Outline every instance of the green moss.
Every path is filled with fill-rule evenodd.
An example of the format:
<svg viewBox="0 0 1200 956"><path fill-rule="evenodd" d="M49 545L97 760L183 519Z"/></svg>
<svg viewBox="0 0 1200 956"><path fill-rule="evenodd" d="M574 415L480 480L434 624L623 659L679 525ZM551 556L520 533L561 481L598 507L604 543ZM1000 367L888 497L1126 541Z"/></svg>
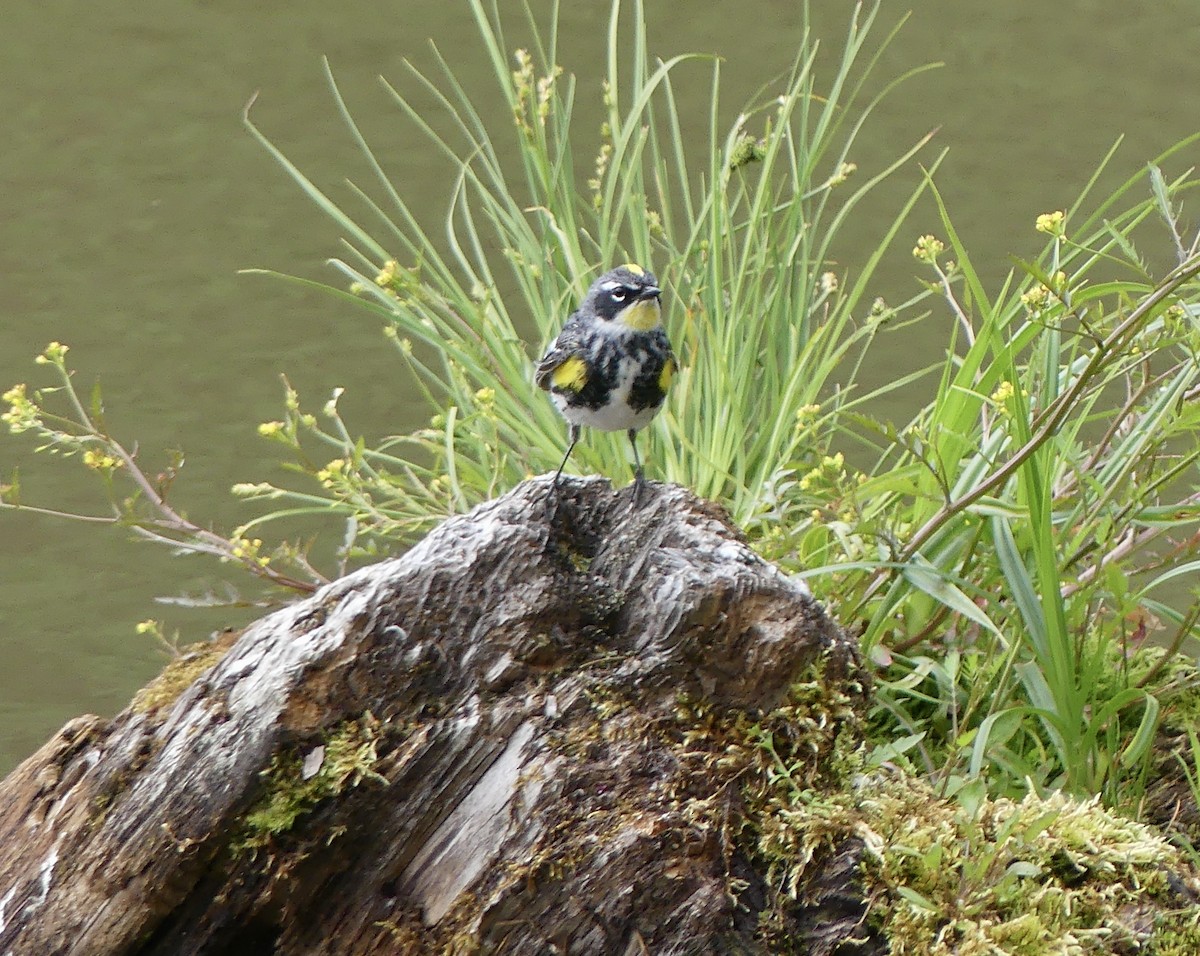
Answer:
<svg viewBox="0 0 1200 956"><path fill-rule="evenodd" d="M306 757L311 759L317 748L306 747L303 754L292 750L277 755L260 775L265 783L264 792L244 818L243 827L232 843L235 853L253 853L294 828L300 818L314 809L319 803L369 779L387 783L386 779L375 771L380 724L368 711L359 719L345 721L335 726L325 738L323 754L318 754L319 766L305 774Z"/></svg>
<svg viewBox="0 0 1200 956"><path fill-rule="evenodd" d="M232 646L239 634L228 632L210 642L199 642L188 646L181 655L173 659L157 677L139 691L132 700L130 707L133 712L144 714L155 713L172 705L199 676L220 661Z"/></svg>
<svg viewBox="0 0 1200 956"><path fill-rule="evenodd" d="M772 884L783 886L791 897L802 898L817 859L856 838L864 843L860 873L870 922L889 942L893 956L962 956L1080 954L1124 951L1194 953L1200 907L1188 905L1172 887L1172 879L1195 879L1182 854L1152 829L1104 809L1096 800L1078 801L1057 793L1044 797L1029 795L1019 802L1005 799L958 802L938 796L925 782L900 774L874 774L861 777L852 788L780 798L758 814L759 851L770 863Z"/></svg>

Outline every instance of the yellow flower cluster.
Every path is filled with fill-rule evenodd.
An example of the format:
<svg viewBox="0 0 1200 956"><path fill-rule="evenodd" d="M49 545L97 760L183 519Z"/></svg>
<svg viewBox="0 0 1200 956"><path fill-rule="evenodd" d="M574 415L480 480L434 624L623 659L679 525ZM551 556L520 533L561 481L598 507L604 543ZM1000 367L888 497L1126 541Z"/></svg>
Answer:
<svg viewBox="0 0 1200 956"><path fill-rule="evenodd" d="M990 403L1003 413L1009 412L1008 403L1017 393L1017 389L1011 381L1003 380L997 386L989 397ZM1019 394L1024 398L1028 398L1029 392L1022 387Z"/></svg>
<svg viewBox="0 0 1200 956"><path fill-rule="evenodd" d="M944 242L931 235L920 236L912 252L913 258L931 265L935 264L938 257L945 249Z"/></svg>
<svg viewBox="0 0 1200 956"><path fill-rule="evenodd" d="M331 488L337 481L346 478L348 471L348 465L346 461L340 458L331 460L325 467L317 471L316 476L324 487Z"/></svg>
<svg viewBox="0 0 1200 956"><path fill-rule="evenodd" d="M1037 231L1056 237L1065 237L1065 221L1066 215L1064 211L1059 210L1049 213L1040 214L1036 220L1035 227Z"/></svg>
<svg viewBox="0 0 1200 956"><path fill-rule="evenodd" d="M815 490L821 486L834 487L845 477L845 467L844 456L840 451L831 456L824 456L820 465L810 471L801 478L799 485L801 491Z"/></svg>
<svg viewBox="0 0 1200 956"><path fill-rule="evenodd" d="M798 423L810 421L820 412L821 408L820 404L805 404L797 409L795 416Z"/></svg>
<svg viewBox="0 0 1200 956"><path fill-rule="evenodd" d="M1048 298L1049 290L1043 285L1040 284L1021 295L1021 302L1028 310L1036 312L1045 306Z"/></svg>
<svg viewBox="0 0 1200 956"><path fill-rule="evenodd" d="M37 356L34 360L36 364L53 364L62 366L69 347L58 342L54 341L49 344L41 355Z"/></svg>
<svg viewBox="0 0 1200 956"><path fill-rule="evenodd" d="M270 557L258 554L263 544L262 539L248 539L243 537L233 541L230 553L233 558L239 560L265 568L270 562Z"/></svg>
<svg viewBox="0 0 1200 956"><path fill-rule="evenodd" d="M90 469L106 474L110 474L115 470L122 466L122 462L117 458L102 451L94 449L88 449L83 453L82 460L83 464Z"/></svg>
<svg viewBox="0 0 1200 956"><path fill-rule="evenodd" d="M1064 271L1060 270L1048 277L1048 284L1039 284L1021 295L1021 302L1030 312L1036 312L1046 307L1049 303L1051 295L1061 296L1068 291L1068 278Z"/></svg>
<svg viewBox="0 0 1200 956"><path fill-rule="evenodd" d="M9 405L9 410L0 415L0 421L7 424L11 433L18 434L41 425L39 406L27 396L27 386L23 383L14 386L0 396L1 400Z"/></svg>
<svg viewBox="0 0 1200 956"><path fill-rule="evenodd" d="M398 268L398 263L394 260L387 260L379 273L375 278L375 282L378 286L386 288L391 286L395 282Z"/></svg>

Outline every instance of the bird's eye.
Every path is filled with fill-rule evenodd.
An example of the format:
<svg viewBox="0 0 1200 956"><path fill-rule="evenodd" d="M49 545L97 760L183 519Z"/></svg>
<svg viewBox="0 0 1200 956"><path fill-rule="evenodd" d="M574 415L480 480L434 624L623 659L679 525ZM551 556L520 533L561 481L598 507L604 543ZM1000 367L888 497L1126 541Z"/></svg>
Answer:
<svg viewBox="0 0 1200 956"><path fill-rule="evenodd" d="M627 292L622 289L616 289L611 291L610 296L615 303L623 303L627 297Z"/></svg>

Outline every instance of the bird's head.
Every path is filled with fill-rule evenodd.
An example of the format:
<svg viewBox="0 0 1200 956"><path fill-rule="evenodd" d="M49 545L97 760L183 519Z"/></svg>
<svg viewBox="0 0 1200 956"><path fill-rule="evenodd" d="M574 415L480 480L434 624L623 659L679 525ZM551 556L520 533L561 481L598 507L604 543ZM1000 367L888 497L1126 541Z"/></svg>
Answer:
<svg viewBox="0 0 1200 956"><path fill-rule="evenodd" d="M603 322L637 331L648 331L659 325L661 320L660 289L654 276L636 264L625 264L603 274L591 285L582 308Z"/></svg>

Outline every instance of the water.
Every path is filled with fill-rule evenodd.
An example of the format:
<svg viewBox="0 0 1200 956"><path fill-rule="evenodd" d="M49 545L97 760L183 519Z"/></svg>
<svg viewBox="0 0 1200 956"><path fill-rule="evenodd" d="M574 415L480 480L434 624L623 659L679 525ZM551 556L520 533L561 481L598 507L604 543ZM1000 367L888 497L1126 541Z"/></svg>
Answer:
<svg viewBox="0 0 1200 956"><path fill-rule="evenodd" d="M318 56L328 54L347 98L408 195L432 218L441 214L449 174L433 152L411 136L376 85L377 74L403 84L406 56L428 64L430 35L473 88L488 90L488 70L464 4L416 0L389 7L357 0L289 3L287 15L226 0L164 0L152 8L109 0L53 3L9 5L0 52L0 387L38 375L30 360L52 338L68 343L82 383L102 377L113 432L140 445L149 466L162 465L160 449L182 446L190 457L173 501L198 519L227 529L251 515L226 493L230 483L279 475L272 448L255 435L253 423L280 416L279 374L285 372L315 408L335 385L350 387L341 409L369 438L394 433L423 417L377 327L326 297L236 272L255 265L332 279L320 264L337 250L338 231L303 198L240 126L240 110L257 89L256 120L319 184L336 191L342 178L364 173L327 93ZM1067 205L1119 133L1127 137L1108 186L1196 128L1200 110L1200 24L1192 4L1174 0L1130 10L1117 0L982 3L922 4L883 59L881 77L936 59L947 65L908 83L879 113L856 159L865 173L934 127L950 154L938 179L963 236L986 275L1002 275L1008 254L1032 255L1041 244L1031 227L1036 214ZM6 512L0 516L0 770L7 769L78 712L115 713L163 661L148 640L133 633L136 621L158 616L191 641L222 625L244 623L260 611L183 612L155 606L153 596L203 586L214 568L128 541L124 533ZM651 33L661 56L696 50L721 53L729 108L788 66L801 33L795 2L706 5L702 18L689 15L692 5L651 1ZM29 443L0 435L0 477L20 463L27 499L83 512L103 507L79 465L33 459ZM595 94L607 5L591 0L563 12L563 61L580 75L580 96ZM921 208L881 282L901 293L911 287L911 237L939 229L933 209ZM942 345L934 325L925 339L907 336L895 362L911 368L938 354ZM819 30L837 48L846 4L827 4L817 15ZM871 245L879 225L869 210L856 224L864 246ZM708 87L698 84L685 103L703 112ZM881 19L894 24L905 8L892 5ZM916 166L889 196L916 181Z"/></svg>

